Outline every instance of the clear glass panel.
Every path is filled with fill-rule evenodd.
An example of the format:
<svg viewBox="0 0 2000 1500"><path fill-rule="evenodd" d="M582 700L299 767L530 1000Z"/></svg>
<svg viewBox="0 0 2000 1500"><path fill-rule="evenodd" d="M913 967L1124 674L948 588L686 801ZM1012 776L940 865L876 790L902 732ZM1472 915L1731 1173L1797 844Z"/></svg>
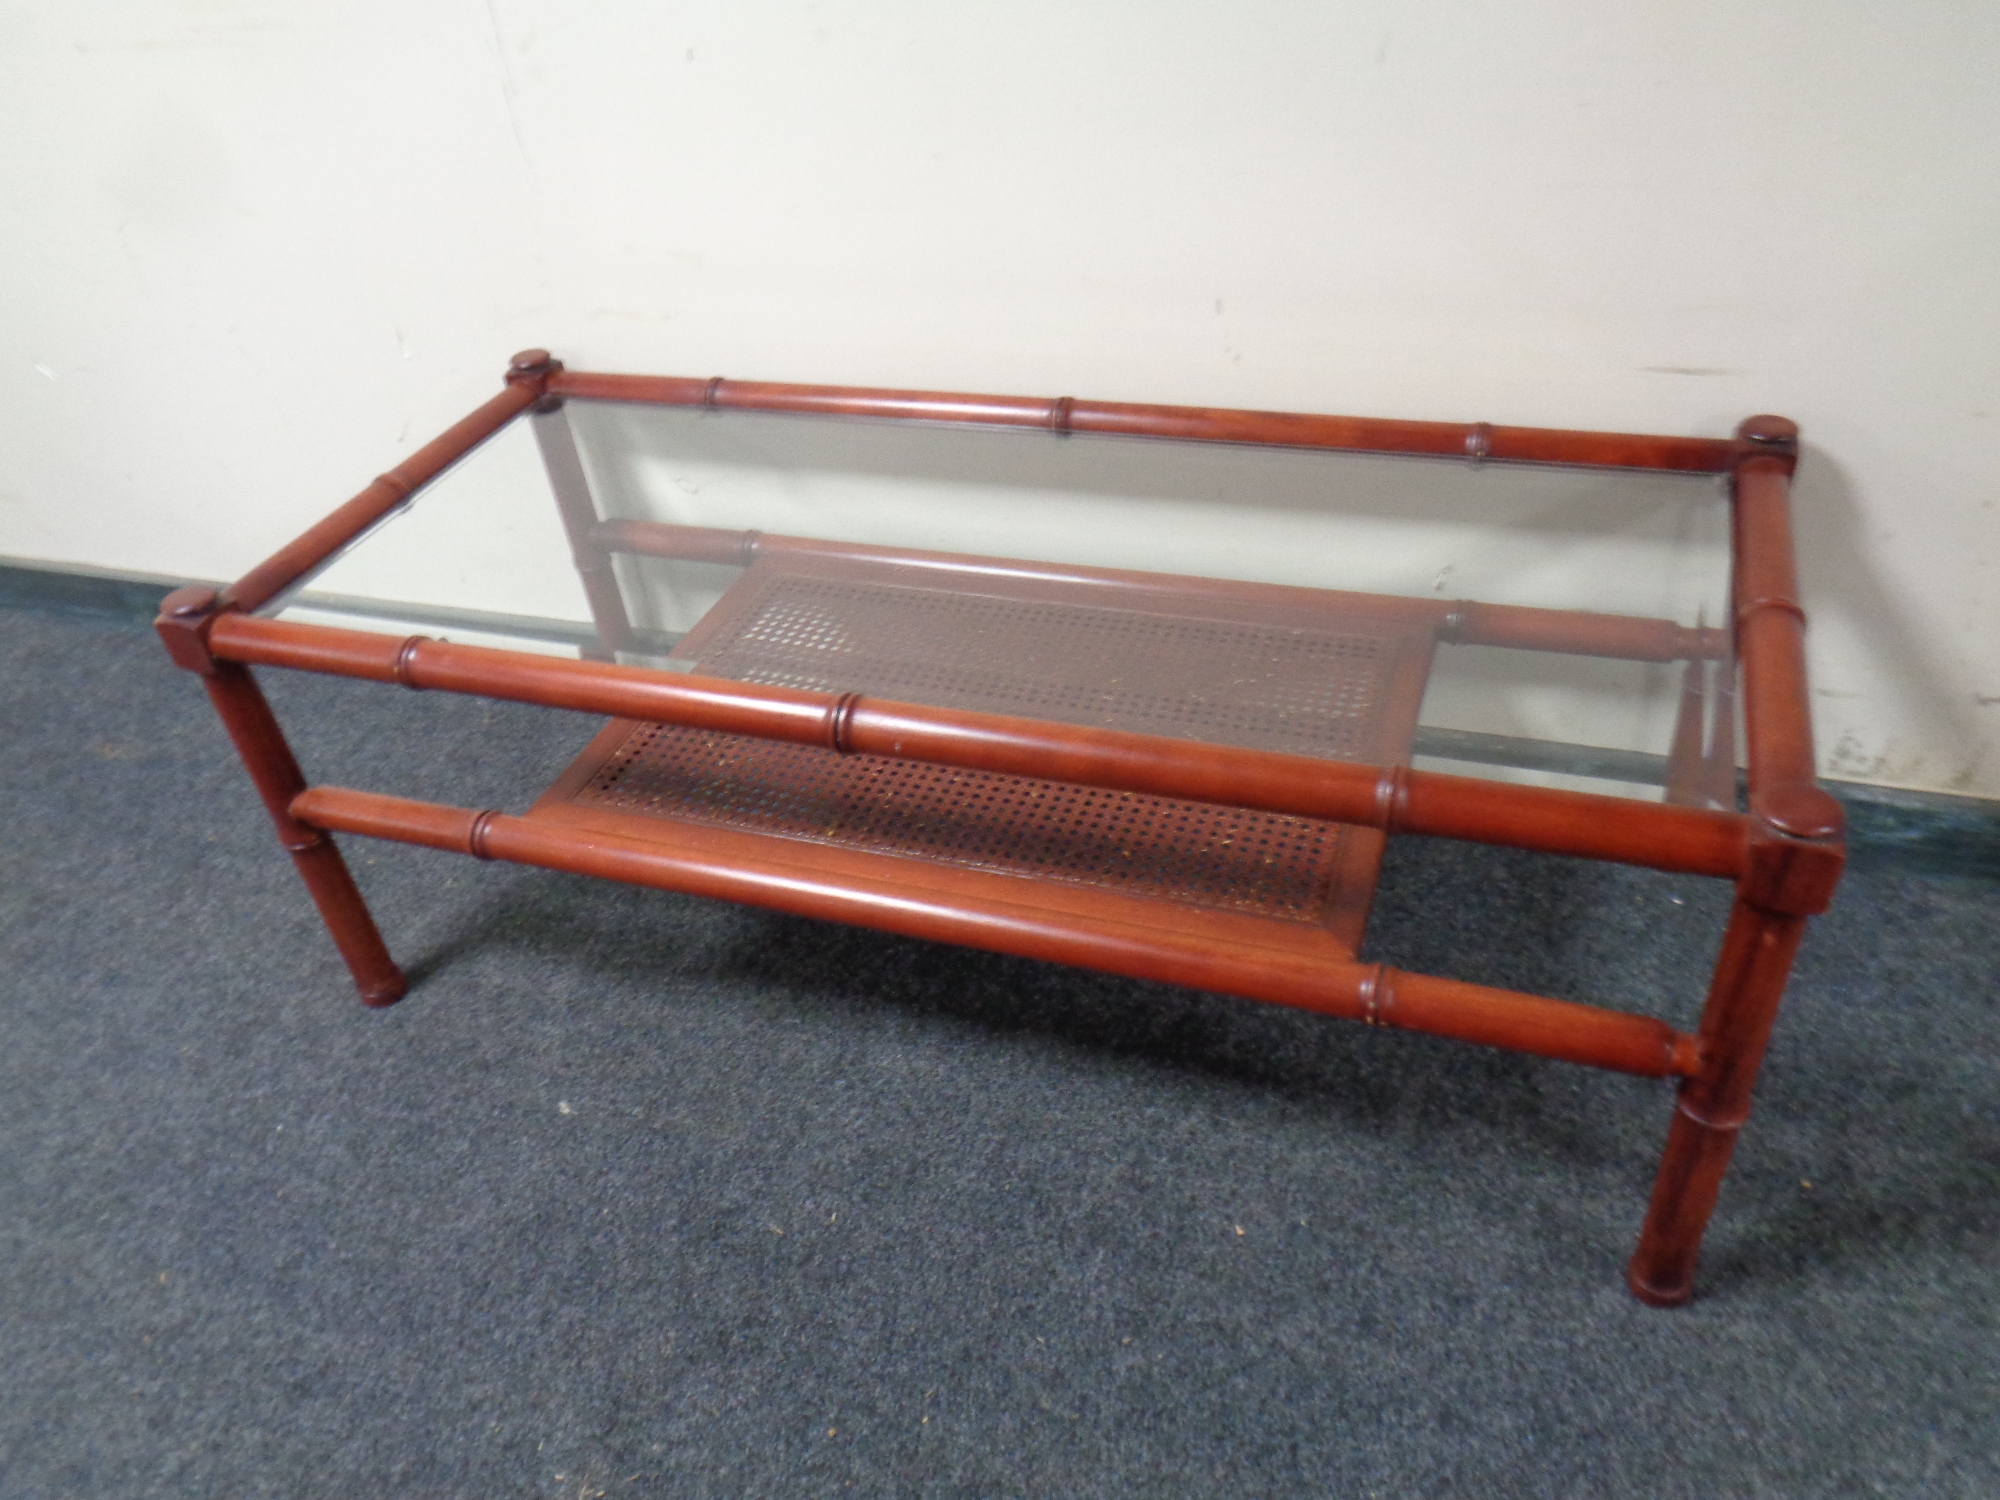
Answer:
<svg viewBox="0 0 2000 1500"><path fill-rule="evenodd" d="M1659 799L1679 730L1675 796L1693 801L1733 799L1734 730L1725 661L1687 666L1687 654L1723 650L1729 566L1727 501L1715 476L1555 468L574 401L561 414L518 422L276 606L285 616L539 650L617 655L633 663L1318 754L1413 762L1431 768ZM586 483L567 494L585 562L605 544L622 621L595 621L536 438L561 455L572 436Z"/></svg>
<svg viewBox="0 0 2000 1500"><path fill-rule="evenodd" d="M433 482L411 504L391 514L295 588L272 601L262 614L344 628L410 634L572 657L597 635L533 431L526 421L516 421Z"/></svg>

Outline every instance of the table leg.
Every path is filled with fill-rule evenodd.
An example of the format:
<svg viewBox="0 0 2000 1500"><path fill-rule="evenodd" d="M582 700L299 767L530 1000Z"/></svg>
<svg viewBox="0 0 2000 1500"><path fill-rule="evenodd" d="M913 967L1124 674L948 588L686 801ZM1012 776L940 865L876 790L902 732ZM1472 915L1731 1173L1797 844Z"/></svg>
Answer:
<svg viewBox="0 0 2000 1500"><path fill-rule="evenodd" d="M406 993L407 981L390 956L362 896L330 835L296 821L289 813L290 802L305 789L305 779L263 694L246 666L217 660L203 682L273 821L280 843L288 850L354 980L364 1003L376 1007L391 1005Z"/></svg>
<svg viewBox="0 0 2000 1500"><path fill-rule="evenodd" d="M565 409L559 403L538 411L531 421L572 552L572 557L597 630L598 641L581 652L586 660L615 661L619 651L632 649L633 632L611 553L593 536L599 517Z"/></svg>
<svg viewBox="0 0 2000 1500"><path fill-rule="evenodd" d="M1751 1094L1806 920L1804 916L1768 911L1738 895L1733 909L1700 1028L1701 1069L1683 1082L1645 1223L1627 1272L1628 1286L1641 1300L1656 1306L1677 1306L1693 1295L1693 1267L1740 1129L1749 1116Z"/></svg>
<svg viewBox="0 0 2000 1500"><path fill-rule="evenodd" d="M1708 661L1691 659L1684 667L1676 720L1665 776L1665 801L1679 805L1706 806L1703 784L1704 754L1704 718L1707 706Z"/></svg>

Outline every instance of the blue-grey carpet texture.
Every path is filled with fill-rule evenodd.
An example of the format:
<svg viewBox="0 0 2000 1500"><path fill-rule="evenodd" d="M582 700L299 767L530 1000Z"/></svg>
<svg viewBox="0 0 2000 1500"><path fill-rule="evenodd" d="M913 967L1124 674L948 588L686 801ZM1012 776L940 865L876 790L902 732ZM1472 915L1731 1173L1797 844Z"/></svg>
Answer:
<svg viewBox="0 0 2000 1500"><path fill-rule="evenodd" d="M1999 1495L2000 891L1987 884L1856 873L1808 938L1689 1308L1663 1313L1634 1303L1621 1284L1671 1103L1665 1086L1219 998L443 854L349 841L348 852L414 991L387 1013L362 1009L197 685L132 626L20 609L0 622L0 1500L158 1496L1689 1496ZM1391 849L1370 941L1393 964L1643 1010L1692 1026L1730 892L1716 883L1414 839ZM558 713L269 672L265 683L314 779L519 811L581 746L594 726Z"/></svg>

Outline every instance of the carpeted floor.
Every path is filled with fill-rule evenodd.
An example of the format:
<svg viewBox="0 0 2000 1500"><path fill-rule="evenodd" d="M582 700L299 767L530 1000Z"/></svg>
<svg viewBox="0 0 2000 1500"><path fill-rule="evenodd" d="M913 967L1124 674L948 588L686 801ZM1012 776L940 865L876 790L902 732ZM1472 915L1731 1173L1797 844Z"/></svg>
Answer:
<svg viewBox="0 0 2000 1500"><path fill-rule="evenodd" d="M347 845L414 993L385 1013L361 1009L199 691L142 628L12 610L0 646L0 1497L253 1496L1787 1496L2000 1495L2000 1044L1995 1043L2000 889L1862 872L1809 938L1690 1308L1648 1311L1621 1284L1670 1103L1664 1086L1195 994L396 846ZM1371 942L1395 964L1632 1007L1692 1024L1729 893L1712 883L1412 839L1393 848ZM265 681L313 776L517 811L588 738L588 723L554 713L272 673Z"/></svg>

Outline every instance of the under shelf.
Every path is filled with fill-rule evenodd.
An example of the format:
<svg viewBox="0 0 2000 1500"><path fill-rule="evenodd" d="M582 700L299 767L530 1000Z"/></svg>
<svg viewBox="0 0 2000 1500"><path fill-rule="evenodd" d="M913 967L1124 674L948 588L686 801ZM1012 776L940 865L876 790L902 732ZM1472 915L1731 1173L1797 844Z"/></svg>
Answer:
<svg viewBox="0 0 2000 1500"><path fill-rule="evenodd" d="M529 814L654 845L724 844L746 859L796 865L840 853L840 866L873 883L1040 911L1053 921L1198 933L1213 941L1350 958L1358 951L1385 839L1375 828L860 754L681 726L615 721ZM674 656L708 675L767 685L842 692L1374 764L1405 764L1433 648L1432 632L1406 616L1149 592L1140 598L1041 578L954 578L924 567L814 558L753 565L683 641Z"/></svg>

